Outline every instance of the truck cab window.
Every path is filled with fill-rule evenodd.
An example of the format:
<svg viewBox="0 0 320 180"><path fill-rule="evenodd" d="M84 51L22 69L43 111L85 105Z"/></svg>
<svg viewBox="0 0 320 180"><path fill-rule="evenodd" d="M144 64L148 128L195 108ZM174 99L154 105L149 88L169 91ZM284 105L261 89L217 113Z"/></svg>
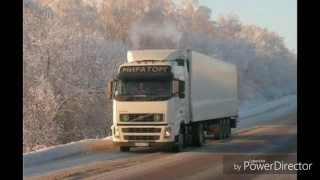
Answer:
<svg viewBox="0 0 320 180"><path fill-rule="evenodd" d="M116 87L117 94L115 95L119 97L122 96L133 96L133 97L141 95L149 96L162 97L171 97L172 93L172 81L166 80L119 80Z"/></svg>

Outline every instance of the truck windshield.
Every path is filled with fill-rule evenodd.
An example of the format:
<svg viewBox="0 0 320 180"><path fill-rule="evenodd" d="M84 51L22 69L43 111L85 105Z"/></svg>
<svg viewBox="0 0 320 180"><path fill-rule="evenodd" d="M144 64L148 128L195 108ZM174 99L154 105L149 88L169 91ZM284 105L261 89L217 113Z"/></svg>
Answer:
<svg viewBox="0 0 320 180"><path fill-rule="evenodd" d="M171 97L172 91L171 93L172 85L171 87L172 81L164 80L121 80L117 82L117 84L115 90L116 99L121 100L163 100L168 98Z"/></svg>

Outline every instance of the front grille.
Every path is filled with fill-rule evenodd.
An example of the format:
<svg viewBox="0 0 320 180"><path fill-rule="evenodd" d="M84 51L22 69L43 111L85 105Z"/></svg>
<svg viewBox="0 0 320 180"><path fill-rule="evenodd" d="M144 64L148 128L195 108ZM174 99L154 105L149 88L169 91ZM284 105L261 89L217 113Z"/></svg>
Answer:
<svg viewBox="0 0 320 180"><path fill-rule="evenodd" d="M161 132L161 128L122 128L122 132L125 133L159 133Z"/></svg>
<svg viewBox="0 0 320 180"><path fill-rule="evenodd" d="M120 122L163 122L164 120L164 115L162 114L120 114ZM157 115L157 118L154 117Z"/></svg>
<svg viewBox="0 0 320 180"><path fill-rule="evenodd" d="M159 140L160 136L137 136L125 135L124 138L126 140L153 140L151 141L155 140Z"/></svg>

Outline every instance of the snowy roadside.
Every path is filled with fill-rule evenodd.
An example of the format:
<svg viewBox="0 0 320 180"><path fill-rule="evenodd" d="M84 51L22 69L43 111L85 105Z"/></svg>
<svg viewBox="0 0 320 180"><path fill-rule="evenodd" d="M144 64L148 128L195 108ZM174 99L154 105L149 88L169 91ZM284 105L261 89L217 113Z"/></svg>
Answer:
<svg viewBox="0 0 320 180"><path fill-rule="evenodd" d="M35 151L23 154L23 160L24 165L29 165L38 163L57 159L75 155L82 153L95 151L112 147L111 138L112 137L105 137L107 138L99 139L88 139L61 145L51 147L42 149Z"/></svg>
<svg viewBox="0 0 320 180"><path fill-rule="evenodd" d="M259 106L255 103L251 103L257 107L259 108L251 108L251 109L244 106L240 107L239 116L239 122L236 129L232 129L232 133L249 128L254 126L259 125L266 123L268 123L268 119L271 119L285 114L297 108L297 96L295 95L291 95L293 96L288 96L284 97L272 102L268 102L263 104L261 102ZM253 106L249 104L248 106Z"/></svg>
<svg viewBox="0 0 320 180"><path fill-rule="evenodd" d="M297 95L289 95L291 96L286 96L277 100L269 102L264 103L262 104L258 102L252 102L239 108L239 118L244 118L264 113L272 109L277 108L281 106L296 106L297 104ZM251 108L253 107L258 107L256 108Z"/></svg>
<svg viewBox="0 0 320 180"><path fill-rule="evenodd" d="M41 149L36 151L23 154L24 166L42 162L53 160L66 157L71 156L82 153L95 151L104 149L112 147L111 137L107 137L102 139L89 139L76 142L72 142L67 144ZM296 106L297 95L287 96L275 101L266 103L259 106L261 107L251 109L246 106L239 108L239 119L245 118L266 112L272 109L282 106Z"/></svg>

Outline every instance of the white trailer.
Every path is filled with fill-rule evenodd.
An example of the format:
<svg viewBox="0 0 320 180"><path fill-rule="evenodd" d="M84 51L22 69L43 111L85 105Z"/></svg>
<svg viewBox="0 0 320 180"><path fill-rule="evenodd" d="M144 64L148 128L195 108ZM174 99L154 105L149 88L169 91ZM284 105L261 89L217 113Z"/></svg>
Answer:
<svg viewBox="0 0 320 180"><path fill-rule="evenodd" d="M146 50L128 51L127 56L128 63L122 64L119 69L117 78L108 84L108 99L113 99L113 122L112 131L114 144L119 145L122 151L129 151L130 147L145 146L169 146L176 152L180 151L188 145L202 146L205 141L204 130L209 134L213 134L215 139L221 139L228 138L231 134L231 128L236 128L238 113L237 98L238 94L237 81L237 69L235 65L231 63L204 55L194 51L179 49L181 50Z"/></svg>
<svg viewBox="0 0 320 180"><path fill-rule="evenodd" d="M201 121L209 119L214 119L226 117L234 117L238 116L238 109L237 102L238 98L237 77L237 69L235 65L219 59L214 58L198 53L194 51L191 51L190 66L190 70L191 82L189 88L191 93L189 102L191 102L190 104L192 116L191 121L194 122Z"/></svg>

